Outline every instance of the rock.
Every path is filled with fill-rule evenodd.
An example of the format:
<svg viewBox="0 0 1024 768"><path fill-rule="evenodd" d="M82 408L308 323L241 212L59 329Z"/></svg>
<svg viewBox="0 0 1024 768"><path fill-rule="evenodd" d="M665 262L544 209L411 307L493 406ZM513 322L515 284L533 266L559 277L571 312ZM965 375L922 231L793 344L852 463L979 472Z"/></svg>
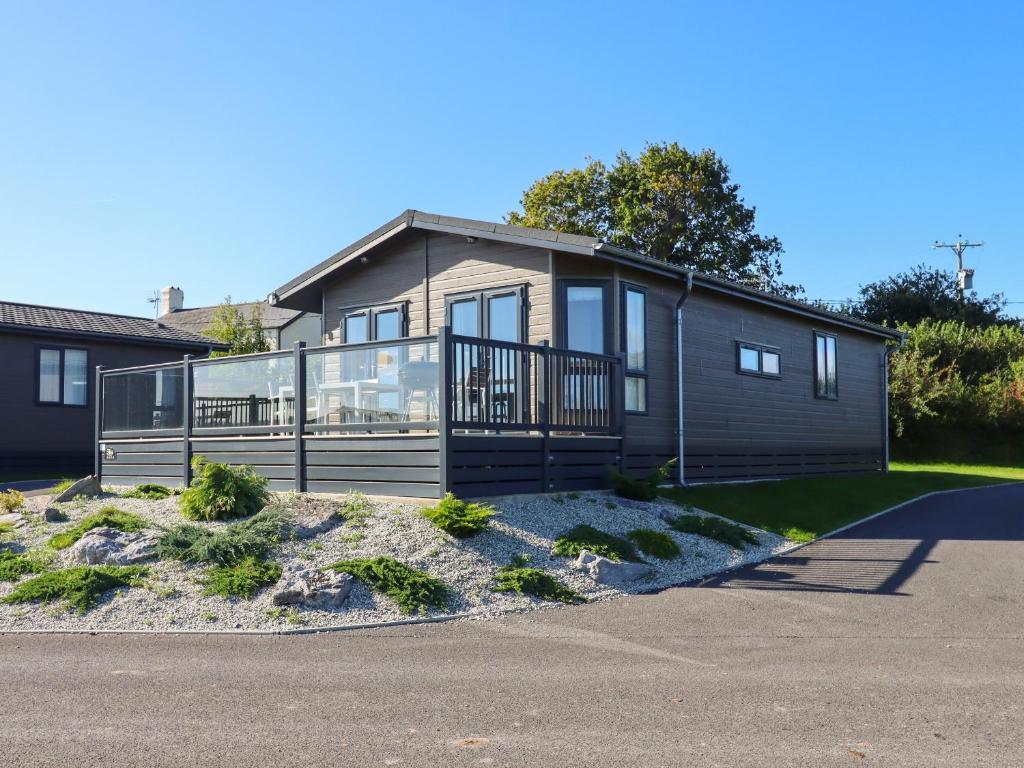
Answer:
<svg viewBox="0 0 1024 768"><path fill-rule="evenodd" d="M116 565L120 566L134 564L156 557L157 536L147 531L130 533L107 527L99 527L87 532L71 549L72 555L77 562L90 565Z"/></svg>
<svg viewBox="0 0 1024 768"><path fill-rule="evenodd" d="M15 528L20 528L26 525L26 521L22 514L16 512L7 514L0 515L0 525L10 524Z"/></svg>
<svg viewBox="0 0 1024 768"><path fill-rule="evenodd" d="M43 513L44 521L52 523L68 521L67 515L61 511L53 507L47 507Z"/></svg>
<svg viewBox="0 0 1024 768"><path fill-rule="evenodd" d="M97 497L103 492L99 481L95 476L90 475L77 481L65 490L51 499L52 504L70 501L78 496Z"/></svg>
<svg viewBox="0 0 1024 768"><path fill-rule="evenodd" d="M620 586L653 576L654 572L652 568L644 563L630 562L615 562L606 557L594 554L587 550L583 550L575 562L575 567L586 572L598 583L610 586Z"/></svg>
<svg viewBox="0 0 1024 768"><path fill-rule="evenodd" d="M273 605L290 605L301 604L307 607L325 610L340 607L348 597L352 587L353 577L346 573L324 572L314 568L301 568L292 565L283 574L278 587L272 597Z"/></svg>

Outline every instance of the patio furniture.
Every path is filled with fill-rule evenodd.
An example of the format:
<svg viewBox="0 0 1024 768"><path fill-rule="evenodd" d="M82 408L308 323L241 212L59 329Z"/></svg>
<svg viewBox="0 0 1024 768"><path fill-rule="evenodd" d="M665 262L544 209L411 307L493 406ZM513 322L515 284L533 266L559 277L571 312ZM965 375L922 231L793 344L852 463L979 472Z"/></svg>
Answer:
<svg viewBox="0 0 1024 768"><path fill-rule="evenodd" d="M411 361L403 364L398 370L398 378L404 393L405 406L402 421L409 421L413 404L418 401L425 411L426 421L430 421L437 418L439 412L437 392L439 371L437 362L423 361Z"/></svg>

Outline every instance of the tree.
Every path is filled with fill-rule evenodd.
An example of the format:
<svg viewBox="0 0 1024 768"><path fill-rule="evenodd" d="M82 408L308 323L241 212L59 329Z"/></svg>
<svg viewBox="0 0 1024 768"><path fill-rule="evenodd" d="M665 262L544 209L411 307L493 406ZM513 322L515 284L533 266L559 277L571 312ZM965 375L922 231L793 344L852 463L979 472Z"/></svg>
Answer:
<svg viewBox="0 0 1024 768"><path fill-rule="evenodd" d="M894 327L901 324L916 325L926 319L941 321L956 321L972 327L985 327L1002 322L1012 322L1001 315L1006 303L1002 294L995 294L987 298L979 298L976 292L967 293L961 306L955 274L940 269L930 268L922 264L909 271L860 287L860 298L852 307L852 314L865 320Z"/></svg>
<svg viewBox="0 0 1024 768"><path fill-rule="evenodd" d="M226 351L214 351L211 356L220 357L270 351L270 345L264 334L262 323L263 315L262 306L258 303L251 305L251 311L248 317L239 308L232 304L229 295L217 308L204 334L210 337L228 343L231 347Z"/></svg>
<svg viewBox="0 0 1024 768"><path fill-rule="evenodd" d="M621 150L610 170L602 162L589 159L583 168L556 171L534 182L522 195L522 211L509 212L505 221L514 225L544 228L589 236L681 266L744 283L779 294L793 296L802 289L783 283L780 257L783 251L780 240L755 233L755 208L745 205L724 161L708 148L694 153L675 143L648 144L637 158Z"/></svg>

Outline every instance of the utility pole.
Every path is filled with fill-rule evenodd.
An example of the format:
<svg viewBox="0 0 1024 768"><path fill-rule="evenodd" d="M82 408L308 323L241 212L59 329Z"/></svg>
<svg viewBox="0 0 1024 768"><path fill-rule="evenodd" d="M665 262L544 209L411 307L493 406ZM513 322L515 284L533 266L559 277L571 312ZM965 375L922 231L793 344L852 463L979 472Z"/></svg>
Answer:
<svg viewBox="0 0 1024 768"><path fill-rule="evenodd" d="M932 247L933 249L944 248L949 248L956 254L958 262L957 276L959 299L961 306L964 304L965 292L965 288L969 288L973 287L972 281L974 273L974 269L965 269L963 265L963 254L968 248L977 247L982 247L984 242L972 243L964 240L962 235L958 234L956 243L942 243L936 239Z"/></svg>

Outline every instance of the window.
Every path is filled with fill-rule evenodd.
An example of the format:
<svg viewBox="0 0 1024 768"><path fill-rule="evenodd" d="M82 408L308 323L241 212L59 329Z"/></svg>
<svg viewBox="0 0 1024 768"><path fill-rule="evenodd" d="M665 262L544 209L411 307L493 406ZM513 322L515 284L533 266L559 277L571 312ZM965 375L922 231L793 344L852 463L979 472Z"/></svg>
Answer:
<svg viewBox="0 0 1024 768"><path fill-rule="evenodd" d="M737 341L737 369L739 373L749 375L770 378L781 378L781 357L778 348L757 343Z"/></svg>
<svg viewBox="0 0 1024 768"><path fill-rule="evenodd" d="M85 349L43 347L38 349L37 368L37 403L44 404L84 407L88 405L89 390L88 379L88 353Z"/></svg>
<svg viewBox="0 0 1024 768"><path fill-rule="evenodd" d="M837 340L834 335L816 332L815 337L815 396L824 399L838 399L837 372Z"/></svg>
<svg viewBox="0 0 1024 768"><path fill-rule="evenodd" d="M525 328L525 286L513 286L457 295L446 296L446 319L455 335L467 336L514 342L520 342Z"/></svg>
<svg viewBox="0 0 1024 768"><path fill-rule="evenodd" d="M611 347L610 292L609 281L561 280L561 305L559 339L561 346L572 350L602 354L608 353Z"/></svg>
<svg viewBox="0 0 1024 768"><path fill-rule="evenodd" d="M625 408L627 412L642 413L647 412L647 353L646 348L647 294L644 289L633 285L623 284L621 297L622 337L621 347L625 354L626 365L625 394Z"/></svg>
<svg viewBox="0 0 1024 768"><path fill-rule="evenodd" d="M407 335L407 312L405 303L397 304L341 309L340 336L343 344L349 344L380 340L387 340L401 338Z"/></svg>

